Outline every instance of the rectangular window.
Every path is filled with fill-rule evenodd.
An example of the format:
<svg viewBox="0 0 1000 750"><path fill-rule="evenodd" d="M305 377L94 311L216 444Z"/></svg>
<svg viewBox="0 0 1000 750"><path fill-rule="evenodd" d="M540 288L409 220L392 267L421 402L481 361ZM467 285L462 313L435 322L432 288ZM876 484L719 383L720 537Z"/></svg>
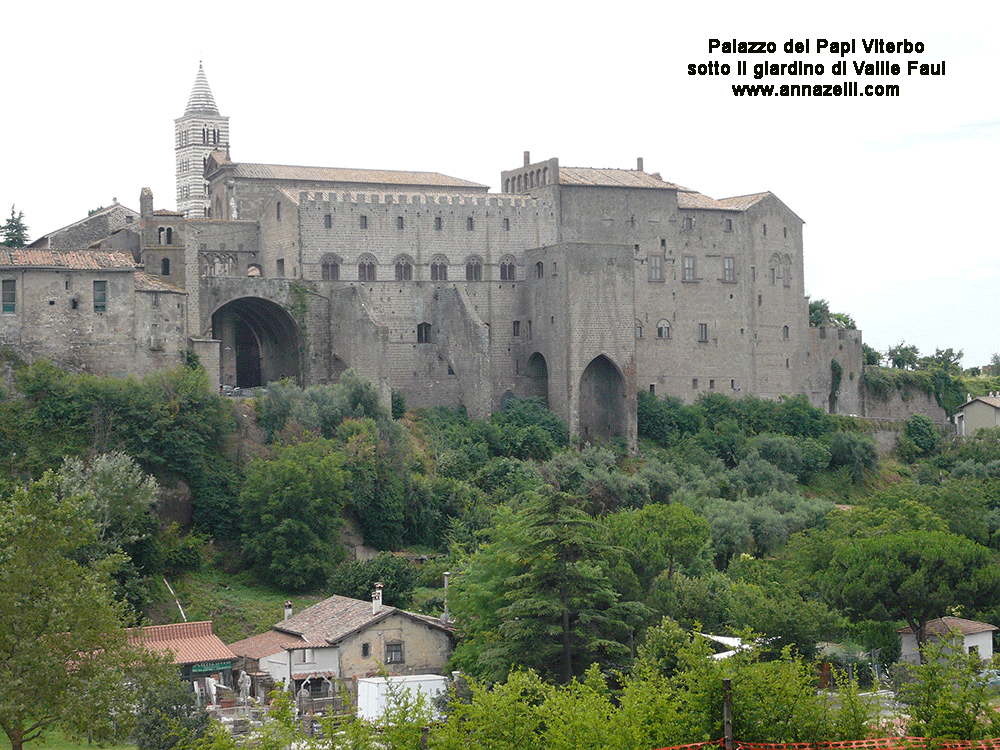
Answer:
<svg viewBox="0 0 1000 750"><path fill-rule="evenodd" d="M723 280L726 282L735 282L735 258L731 256L724 257L724 271Z"/></svg>
<svg viewBox="0 0 1000 750"><path fill-rule="evenodd" d="M394 664L403 663L403 643L386 643L386 652L385 664Z"/></svg>
<svg viewBox="0 0 1000 750"><path fill-rule="evenodd" d="M332 218L331 214L325 214L324 217L324 227L329 230L332 226Z"/></svg>
<svg viewBox="0 0 1000 750"><path fill-rule="evenodd" d="M649 255L649 281L660 281L663 279L662 272L662 267L663 259L661 255Z"/></svg>
<svg viewBox="0 0 1000 750"><path fill-rule="evenodd" d="M471 217L467 217L467 231L473 231L474 229L474 221L473 217L469 216Z"/></svg>
<svg viewBox="0 0 1000 750"><path fill-rule="evenodd" d="M402 216L398 216L397 219L397 229L402 230L404 227L404 217Z"/></svg>
<svg viewBox="0 0 1000 750"><path fill-rule="evenodd" d="M16 311L16 280L2 280L2 313L7 314L14 314Z"/></svg>
<svg viewBox="0 0 1000 750"><path fill-rule="evenodd" d="M731 218L726 218L724 221L724 232L733 232L733 224Z"/></svg>
<svg viewBox="0 0 1000 750"><path fill-rule="evenodd" d="M683 227L685 231L691 231L693 228L693 217L685 217L683 221Z"/></svg>
<svg viewBox="0 0 1000 750"><path fill-rule="evenodd" d="M276 219L277 221L281 221L281 202L279 201L276 205Z"/></svg>
<svg viewBox="0 0 1000 750"><path fill-rule="evenodd" d="M706 323L698 323L698 342L708 342L708 327Z"/></svg>
<svg viewBox="0 0 1000 750"><path fill-rule="evenodd" d="M368 229L368 215L362 215L359 217L360 223L360 229Z"/></svg>
<svg viewBox="0 0 1000 750"><path fill-rule="evenodd" d="M528 319L527 324L527 332L528 340L532 340L532 321Z"/></svg>
<svg viewBox="0 0 1000 750"><path fill-rule="evenodd" d="M510 227L510 220L507 216L503 220L503 228L505 231L509 231Z"/></svg>
<svg viewBox="0 0 1000 750"><path fill-rule="evenodd" d="M756 283L756 270L755 266L751 266L751 283Z"/></svg>
<svg viewBox="0 0 1000 750"><path fill-rule="evenodd" d="M697 390L698 386L698 382L697 378L693 378L692 381L692 389Z"/></svg>
<svg viewBox="0 0 1000 750"><path fill-rule="evenodd" d="M369 658L370 654L371 646L369 642L362 643L362 658Z"/></svg>
<svg viewBox="0 0 1000 750"><path fill-rule="evenodd" d="M696 281L696 273L695 256L687 255L683 257L682 273L683 272L682 281Z"/></svg>
<svg viewBox="0 0 1000 750"><path fill-rule="evenodd" d="M285 268L284 259L282 258L276 260L276 275L280 278L284 277L285 273Z"/></svg>
<svg viewBox="0 0 1000 750"><path fill-rule="evenodd" d="M434 229L440 231L443 226L443 222L442 217L434 217Z"/></svg>
<svg viewBox="0 0 1000 750"><path fill-rule="evenodd" d="M520 337L520 321L513 321L513 337Z"/></svg>
<svg viewBox="0 0 1000 750"><path fill-rule="evenodd" d="M710 379L709 384L709 388L710 390L714 390L715 386L715 382L714 379Z"/></svg>
<svg viewBox="0 0 1000 750"><path fill-rule="evenodd" d="M649 387L649 393L655 395L655 384L650 384Z"/></svg>
<svg viewBox="0 0 1000 750"><path fill-rule="evenodd" d="M107 304L107 281L93 281L93 300L94 312L101 313L106 312Z"/></svg>

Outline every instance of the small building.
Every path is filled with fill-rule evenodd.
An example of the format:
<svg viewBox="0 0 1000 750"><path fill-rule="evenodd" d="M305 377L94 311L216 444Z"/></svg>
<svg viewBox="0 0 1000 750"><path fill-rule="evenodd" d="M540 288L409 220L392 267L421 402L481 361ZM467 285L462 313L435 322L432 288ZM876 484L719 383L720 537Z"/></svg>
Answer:
<svg viewBox="0 0 1000 750"><path fill-rule="evenodd" d="M266 632L228 645L241 661L236 666L251 675L257 697L268 682L280 683L296 693L305 687L313 698L328 698L346 689L356 694L356 679L376 675L385 670L391 675L441 674L451 653L453 636L450 628L438 619L383 605L380 583L371 602L339 596L332 596L296 614L292 613L290 602L286 605L285 618Z"/></svg>
<svg viewBox="0 0 1000 750"><path fill-rule="evenodd" d="M216 686L221 685L232 687L232 669L237 656L213 633L212 621L199 621L128 629L127 636L130 644L144 647L148 650L170 655L179 668L181 678L192 683L194 691L201 697L207 697L210 703L217 703Z"/></svg>
<svg viewBox="0 0 1000 750"><path fill-rule="evenodd" d="M956 435L961 436L972 436L980 429L1000 427L1000 393L992 392L987 396L983 396L970 399L960 407L960 411L955 415Z"/></svg>
<svg viewBox="0 0 1000 750"><path fill-rule="evenodd" d="M357 680L357 717L373 722L379 721L391 705L395 694L408 693L400 696L408 701L416 700L418 696L422 696L427 706L435 716L440 717L440 713L435 704L438 698L448 692L449 679L441 675L408 675L404 676L362 678Z"/></svg>
<svg viewBox="0 0 1000 750"><path fill-rule="evenodd" d="M964 653L977 653L983 662L991 661L993 654L993 642L992 633L999 629L995 626L981 622L954 617L944 617L928 621L925 626L926 643L940 643L943 638L950 636L960 639ZM920 658L916 635L913 629L908 626L897 630L901 640L901 662L918 663Z"/></svg>

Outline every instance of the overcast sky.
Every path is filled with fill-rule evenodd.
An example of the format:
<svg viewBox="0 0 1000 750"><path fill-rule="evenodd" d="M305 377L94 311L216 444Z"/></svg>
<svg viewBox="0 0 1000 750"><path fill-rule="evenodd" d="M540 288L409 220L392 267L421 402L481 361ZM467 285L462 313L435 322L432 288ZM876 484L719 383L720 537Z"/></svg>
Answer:
<svg viewBox="0 0 1000 750"><path fill-rule="evenodd" d="M5 73L4 158L0 181L0 215L5 220L13 203L23 212L32 238L77 220L114 199L137 210L140 188L152 187L157 208L174 208L173 120L182 115L201 60L221 113L230 117L232 157L238 161L435 171L499 187L499 172L520 165L526 149L535 161L557 156L562 165L633 168L642 155L646 171L717 198L771 190L805 221L805 292L856 318L866 342L880 350L905 340L927 354L938 348L964 349L963 366L983 365L999 347L1000 253L996 232L1000 159L1000 52L994 3L761 2L535 3L408 2L295 4L175 2L156 7L114 0L96 5L22 2L5 10L0 66ZM892 83L900 86L899 98L737 99L730 86L755 81L735 74L739 61L824 64L823 77L770 77L760 83ZM710 39L776 42L775 55L708 53ZM922 41L923 54L864 54L862 39ZM896 77L856 76L852 64L861 60L898 62L904 70ZM856 40L857 53L843 57L814 49L817 39ZM688 63L730 63L731 76L688 76ZM945 65L944 76L906 75L908 60ZM783 54L782 44L792 38L811 41L810 54ZM851 67L847 76L834 77L829 69L841 58Z"/></svg>

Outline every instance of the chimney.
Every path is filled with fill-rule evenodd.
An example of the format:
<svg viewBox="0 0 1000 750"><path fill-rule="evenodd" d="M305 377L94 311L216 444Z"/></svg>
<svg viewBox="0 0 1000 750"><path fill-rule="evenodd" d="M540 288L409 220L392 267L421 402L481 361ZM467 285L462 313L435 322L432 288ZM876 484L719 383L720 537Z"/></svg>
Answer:
<svg viewBox="0 0 1000 750"><path fill-rule="evenodd" d="M643 158L638 156L637 161L637 170L641 172L645 171L644 170L644 167Z"/></svg>
<svg viewBox="0 0 1000 750"><path fill-rule="evenodd" d="M448 588L450 575L450 571L445 571L443 575L444 577L444 608L441 617L441 622L446 625L450 620L450 615L448 605Z"/></svg>
<svg viewBox="0 0 1000 750"><path fill-rule="evenodd" d="M293 609L292 602L289 600L284 603L284 620L287 620L292 617Z"/></svg>
<svg viewBox="0 0 1000 750"><path fill-rule="evenodd" d="M372 609L373 615L380 613L382 606L382 597L383 583L377 582L375 585L375 590L372 594Z"/></svg>
<svg viewBox="0 0 1000 750"><path fill-rule="evenodd" d="M531 162L530 161L530 151L525 150L523 153L524 166L529 166Z"/></svg>

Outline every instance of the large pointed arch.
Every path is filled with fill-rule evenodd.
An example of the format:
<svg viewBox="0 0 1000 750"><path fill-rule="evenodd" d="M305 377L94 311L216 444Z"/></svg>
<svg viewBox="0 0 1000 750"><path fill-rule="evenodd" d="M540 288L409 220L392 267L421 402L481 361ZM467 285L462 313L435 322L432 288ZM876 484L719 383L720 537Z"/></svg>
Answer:
<svg viewBox="0 0 1000 750"><path fill-rule="evenodd" d="M299 327L285 309L276 303L257 297L243 297L224 304L212 314L212 336L222 342L220 376L223 384L244 388L262 386L285 377L301 381L300 353L302 342Z"/></svg>
<svg viewBox="0 0 1000 750"><path fill-rule="evenodd" d="M579 433L586 441L606 441L616 437L628 437L628 430L625 380L617 366L606 356L602 354L594 358L585 369L580 381L579 396Z"/></svg>
<svg viewBox="0 0 1000 750"><path fill-rule="evenodd" d="M527 363L526 372L528 379L528 386L525 390L525 395L529 397L539 398L548 406L548 370L546 361L543 355L539 352L535 352L529 358Z"/></svg>

